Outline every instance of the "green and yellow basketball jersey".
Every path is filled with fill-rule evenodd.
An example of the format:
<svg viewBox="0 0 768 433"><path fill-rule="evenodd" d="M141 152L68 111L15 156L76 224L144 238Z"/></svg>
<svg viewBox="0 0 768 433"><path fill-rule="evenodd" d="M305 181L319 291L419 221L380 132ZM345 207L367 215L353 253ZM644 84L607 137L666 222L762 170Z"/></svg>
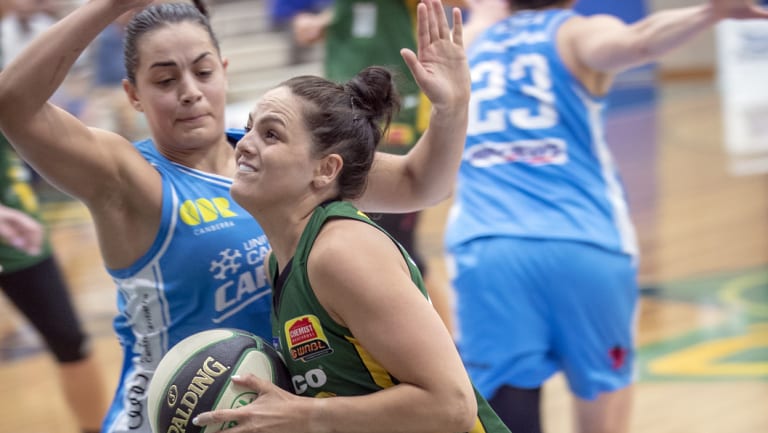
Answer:
<svg viewBox="0 0 768 433"><path fill-rule="evenodd" d="M390 374L365 350L348 329L335 322L318 301L309 282L307 270L307 261L312 246L323 225L330 219L346 218L358 220L379 227L349 202L337 201L316 208L300 239L294 258L280 277L274 256L270 257L269 267L273 291L272 330L291 375L295 393L300 395L320 398L325 397L365 395L396 385L399 381ZM472 433L492 432L497 433L510 433L483 398L475 391L478 403L478 418ZM420 272L404 249L398 245L408 265L412 279L422 293L427 296Z"/></svg>

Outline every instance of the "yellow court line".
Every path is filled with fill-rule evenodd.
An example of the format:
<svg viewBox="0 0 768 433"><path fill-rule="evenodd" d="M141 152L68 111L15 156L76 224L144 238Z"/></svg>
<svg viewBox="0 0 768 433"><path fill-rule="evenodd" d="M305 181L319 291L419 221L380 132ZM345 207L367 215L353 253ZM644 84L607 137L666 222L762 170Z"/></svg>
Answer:
<svg viewBox="0 0 768 433"><path fill-rule="evenodd" d="M748 334L708 341L675 352L666 356L661 357L648 364L648 370L652 373L658 375L699 376L722 376L743 377L768 376L768 361L740 362L719 362L724 358L748 351L768 348L768 323L762 323L751 326Z"/></svg>
<svg viewBox="0 0 768 433"><path fill-rule="evenodd" d="M719 295L720 299L729 305L734 306L743 311L751 315L762 317L768 317L768 303L760 303L755 300L748 299L743 295L747 290L759 287L768 287L768 275L764 272L761 271L732 279L720 290Z"/></svg>

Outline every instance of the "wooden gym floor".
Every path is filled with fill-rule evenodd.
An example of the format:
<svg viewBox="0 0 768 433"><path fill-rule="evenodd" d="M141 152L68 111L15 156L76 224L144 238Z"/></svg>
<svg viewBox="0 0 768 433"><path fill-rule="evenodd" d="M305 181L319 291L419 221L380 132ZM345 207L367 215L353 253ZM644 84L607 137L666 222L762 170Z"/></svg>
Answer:
<svg viewBox="0 0 768 433"><path fill-rule="evenodd" d="M642 248L641 280L643 287L638 322L639 361L632 429L633 433L768 433L768 234L768 175L733 176L728 173L727 156L723 149L719 102L711 80L672 83L661 86L659 110L626 113L615 129L635 139L614 147L631 199ZM53 361L41 347L33 331L0 296L0 431L7 433L77 433L59 391ZM94 340L96 356L106 372L109 385L115 387L122 355L111 326L115 308L115 289L102 267L88 215L79 204L66 202L47 205L56 251L74 292L75 301ZM557 377L545 387L545 426L549 433L570 433L570 402L562 377ZM448 202L426 211L420 228L421 242L434 270L445 278L441 257L442 229ZM638 116L655 116L657 147L642 145L644 131L625 131L620 123L636 121Z"/></svg>

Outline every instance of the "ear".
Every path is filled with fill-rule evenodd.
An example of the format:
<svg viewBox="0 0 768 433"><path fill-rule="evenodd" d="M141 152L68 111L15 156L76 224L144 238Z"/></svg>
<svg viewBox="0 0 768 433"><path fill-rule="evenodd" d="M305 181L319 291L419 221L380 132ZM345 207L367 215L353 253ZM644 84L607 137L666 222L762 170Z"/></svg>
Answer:
<svg viewBox="0 0 768 433"><path fill-rule="evenodd" d="M340 155L334 153L326 156L320 159L317 164L312 182L312 186L318 189L324 188L333 183L334 181L339 175L343 166L343 160Z"/></svg>
<svg viewBox="0 0 768 433"><path fill-rule="evenodd" d="M137 90L134 84L132 84L128 79L122 79L122 85L124 90L128 98L130 103L137 112L143 112L143 109L137 95Z"/></svg>
<svg viewBox="0 0 768 433"><path fill-rule="evenodd" d="M229 63L229 62L228 58L224 57L222 57L222 65L224 72L224 76L225 86L226 90L229 90L229 87L227 74L227 70Z"/></svg>

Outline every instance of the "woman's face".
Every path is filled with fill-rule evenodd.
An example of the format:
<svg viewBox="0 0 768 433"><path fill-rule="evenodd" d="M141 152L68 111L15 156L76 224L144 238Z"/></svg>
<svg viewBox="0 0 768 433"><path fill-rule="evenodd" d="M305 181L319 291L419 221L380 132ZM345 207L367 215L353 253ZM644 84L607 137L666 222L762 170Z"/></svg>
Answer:
<svg viewBox="0 0 768 433"><path fill-rule="evenodd" d="M160 27L140 37L135 86L127 84L126 89L135 107L144 113L158 147L184 152L210 146L224 137L227 82L225 75L226 62L222 60L205 29L192 22L182 22Z"/></svg>
<svg viewBox="0 0 768 433"><path fill-rule="evenodd" d="M250 115L246 127L246 134L238 143L236 149L236 161L238 168L231 190L233 199L248 210L255 210L278 206L291 205L310 193L314 176L318 168L318 161L311 153L311 138L302 116L302 99L296 96L286 87L279 87L268 92L262 97Z"/></svg>

